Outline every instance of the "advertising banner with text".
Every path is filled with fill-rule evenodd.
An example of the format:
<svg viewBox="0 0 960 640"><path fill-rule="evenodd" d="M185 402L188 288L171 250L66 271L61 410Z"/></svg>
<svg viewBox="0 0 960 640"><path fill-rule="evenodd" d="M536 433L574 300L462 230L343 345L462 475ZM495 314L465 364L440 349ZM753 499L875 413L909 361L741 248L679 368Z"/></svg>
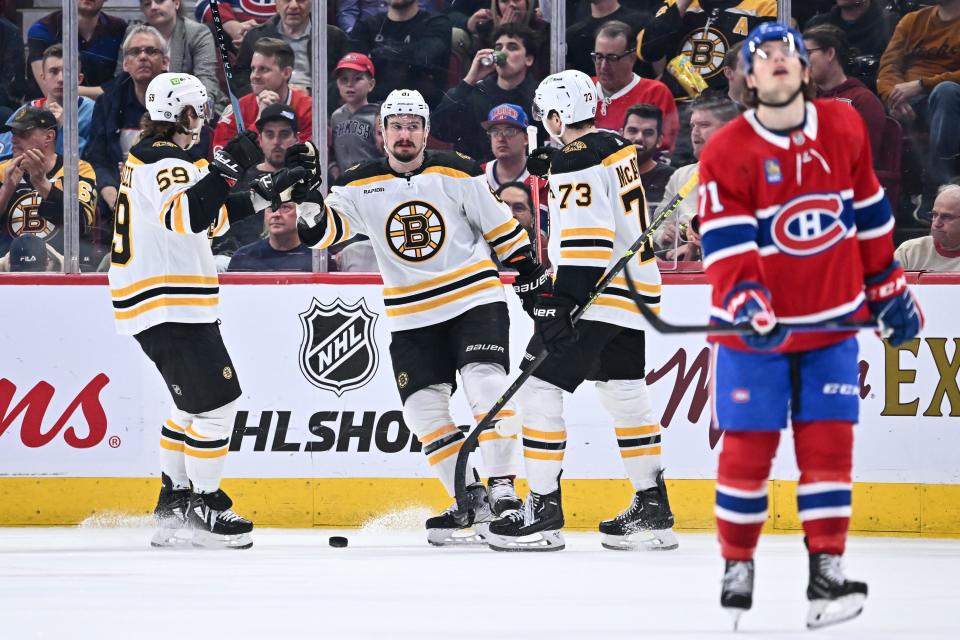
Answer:
<svg viewBox="0 0 960 640"><path fill-rule="evenodd" d="M334 284L228 284L221 287L221 328L242 387L226 474L231 477L430 477L417 440L405 425L389 353L390 327L377 284ZM160 428L173 404L158 372L133 339L114 333L108 290L105 286L0 286L0 476L141 477L156 475ZM856 431L855 480L868 482L960 483L956 454L960 449L960 337L954 315L960 286L941 284L914 286L928 321L923 337L905 348L888 351L873 333L861 332L860 389L840 390L861 396L861 421ZM714 478L718 434L710 430L709 376L710 349L702 335L667 337L650 331L647 340L647 380L664 428L664 459L671 478ZM587 383L565 401L568 438L565 478L620 478L623 472L611 421L599 403L592 385ZM703 284L666 285L662 317L673 323L704 323L707 315L708 288ZM510 290L511 360L518 363L533 327ZM790 480L797 476L788 436L775 465L774 477ZM457 423L467 425L471 417L461 391L453 397ZM417 362L402 364L415 371Z"/></svg>

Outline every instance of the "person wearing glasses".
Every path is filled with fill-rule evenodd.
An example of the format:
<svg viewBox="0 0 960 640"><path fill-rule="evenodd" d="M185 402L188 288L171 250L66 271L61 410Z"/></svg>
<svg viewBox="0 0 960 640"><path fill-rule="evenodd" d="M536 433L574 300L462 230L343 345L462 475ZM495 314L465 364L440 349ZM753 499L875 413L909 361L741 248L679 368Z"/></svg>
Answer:
<svg viewBox="0 0 960 640"><path fill-rule="evenodd" d="M123 43L123 73L104 86L104 92L95 103L89 142L84 157L94 168L103 205L113 211L120 182L120 169L140 131L140 120L147 111L145 98L148 86L153 79L169 69L169 44L153 26L140 25L131 29ZM209 127L203 126L198 143L186 152L195 159L207 158L212 136Z"/></svg>
<svg viewBox="0 0 960 640"><path fill-rule="evenodd" d="M616 20L632 26L629 41L633 44L638 29L645 27L650 21L652 17L651 13L626 6L617 0L590 0L589 5L590 16L571 24L566 30L567 53L566 58L566 68L578 70L592 76L595 72L593 61L590 56L597 31L605 23ZM576 3L568 2L568 6Z"/></svg>
<svg viewBox="0 0 960 640"><path fill-rule="evenodd" d="M667 153L673 149L679 126L678 112L671 90L660 81L644 78L634 73L635 50L632 46L631 27L624 22L612 21L604 24L598 32L590 55L594 62L595 80L600 101L596 114L596 127L617 132L622 129L627 109L633 105L640 103L652 104L659 107L663 113L663 138L660 149Z"/></svg>
<svg viewBox="0 0 960 640"><path fill-rule="evenodd" d="M521 182L532 188L533 178L527 169L527 155L528 141L527 128L529 121L526 113L520 105L505 103L496 106L490 110L487 120L480 124L486 132L494 159L483 164L487 182L492 191L497 192L507 183ZM541 230L546 231L548 214L548 190L546 181L541 180L539 184L539 196L541 216Z"/></svg>
<svg viewBox="0 0 960 640"><path fill-rule="evenodd" d="M531 69L535 63L536 42L533 32L522 23L504 23L493 32L494 48L477 50L470 68L463 80L446 94L431 120L431 132L434 137L445 142L453 143L455 150L482 161L492 159L490 144L480 123L484 121L493 107L500 104L531 105L537 82ZM492 59L493 64L485 64Z"/></svg>

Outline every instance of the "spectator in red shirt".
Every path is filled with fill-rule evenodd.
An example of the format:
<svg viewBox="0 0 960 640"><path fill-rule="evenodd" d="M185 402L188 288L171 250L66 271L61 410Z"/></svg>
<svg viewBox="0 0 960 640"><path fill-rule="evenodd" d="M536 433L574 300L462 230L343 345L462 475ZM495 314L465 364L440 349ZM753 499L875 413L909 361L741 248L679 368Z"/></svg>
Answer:
<svg viewBox="0 0 960 640"><path fill-rule="evenodd" d="M678 112L672 93L666 85L656 80L643 78L633 72L635 49L630 47L632 30L626 23L611 20L601 27L595 39L594 50L591 54L596 70L595 80L601 101L596 112L596 127L618 132L622 129L627 109L638 102L657 105L664 113L662 150L669 151L673 149L679 126Z"/></svg>
<svg viewBox="0 0 960 640"><path fill-rule="evenodd" d="M223 27L235 48L239 48L247 31L267 21L276 14L276 8L273 0L257 0L253 2L246 0L221 0L218 4ZM208 25L214 24L209 0L199 0L194 8L197 21Z"/></svg>
<svg viewBox="0 0 960 640"><path fill-rule="evenodd" d="M289 83L293 72L294 56L291 46L282 40L271 38L262 38L256 42L251 62L250 81L252 92L240 98L239 103L242 118L247 129L256 130L256 123L264 109L272 104L280 103L289 105L296 114L299 125L299 141L308 141L311 136L312 114L312 104L310 96L304 92L291 87ZM215 130L213 142L214 150L223 147L236 132L232 106L227 106Z"/></svg>
<svg viewBox="0 0 960 640"><path fill-rule="evenodd" d="M885 123L886 113L882 103L876 94L872 92L858 79L847 76L845 72L850 60L850 51L843 31L833 25L822 25L806 30L803 35L809 56L811 79L817 88L818 97L835 99L849 102L858 112L866 123L872 147L875 151L880 148ZM874 164L881 160L875 153Z"/></svg>

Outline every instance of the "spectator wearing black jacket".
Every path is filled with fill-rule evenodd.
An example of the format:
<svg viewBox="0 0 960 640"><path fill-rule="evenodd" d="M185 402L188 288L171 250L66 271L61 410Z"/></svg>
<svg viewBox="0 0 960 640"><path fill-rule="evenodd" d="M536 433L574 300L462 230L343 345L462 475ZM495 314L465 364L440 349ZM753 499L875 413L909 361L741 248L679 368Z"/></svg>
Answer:
<svg viewBox="0 0 960 640"><path fill-rule="evenodd" d="M397 89L414 89L419 91L431 107L437 105L443 96L451 50L451 23L448 16L421 10L415 0L388 0L388 11L359 20L350 35L348 50L366 54L372 61L377 71L377 84L368 99L372 102L382 102L391 91ZM338 60L334 55L327 59Z"/></svg>
<svg viewBox="0 0 960 640"><path fill-rule="evenodd" d="M834 25L845 33L847 43L856 56L867 56L854 61L849 73L855 76L875 91L879 60L891 39L899 19L898 15L884 8L879 0L836 0L835 6L827 13L812 17L808 22L806 28L824 25Z"/></svg>
<svg viewBox="0 0 960 640"><path fill-rule="evenodd" d="M482 161L492 159L492 154L488 138L481 124L494 106L506 103L519 105L529 110L538 81L530 71L535 62L533 32L521 23L505 23L493 32L494 49L480 49L476 54L470 68L463 81L449 91L431 117L431 134L439 140L453 143L456 150ZM482 60L495 52L506 52L506 57L502 64L484 65Z"/></svg>

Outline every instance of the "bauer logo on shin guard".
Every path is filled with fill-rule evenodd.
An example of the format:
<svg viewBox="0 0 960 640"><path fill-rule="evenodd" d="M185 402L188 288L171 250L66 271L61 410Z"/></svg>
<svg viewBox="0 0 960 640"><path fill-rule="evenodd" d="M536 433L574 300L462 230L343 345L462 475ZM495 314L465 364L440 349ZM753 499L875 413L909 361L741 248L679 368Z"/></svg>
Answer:
<svg viewBox="0 0 960 640"><path fill-rule="evenodd" d="M379 357L374 330L378 316L367 308L363 299L349 306L338 298L331 305L323 305L314 297L308 310L299 315L303 329L303 337L300 350L300 368L305 378L312 384L340 395L344 392L364 386L373 378L377 370Z"/></svg>

